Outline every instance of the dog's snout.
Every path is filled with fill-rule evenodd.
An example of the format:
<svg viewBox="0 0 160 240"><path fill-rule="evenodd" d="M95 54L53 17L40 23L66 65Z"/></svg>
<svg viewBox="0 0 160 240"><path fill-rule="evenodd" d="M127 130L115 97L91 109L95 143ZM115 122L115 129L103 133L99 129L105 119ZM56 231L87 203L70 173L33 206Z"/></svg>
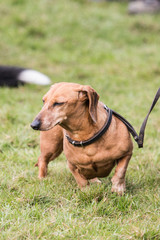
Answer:
<svg viewBox="0 0 160 240"><path fill-rule="evenodd" d="M35 130L39 130L41 125L41 121L39 119L35 119L31 124L31 127Z"/></svg>

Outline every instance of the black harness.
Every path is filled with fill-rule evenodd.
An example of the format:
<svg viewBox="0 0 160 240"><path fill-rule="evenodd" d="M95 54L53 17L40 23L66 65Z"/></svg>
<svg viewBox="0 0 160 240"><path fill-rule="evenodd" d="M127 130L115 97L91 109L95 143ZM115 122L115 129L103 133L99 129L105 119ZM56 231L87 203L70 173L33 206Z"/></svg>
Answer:
<svg viewBox="0 0 160 240"><path fill-rule="evenodd" d="M146 117L143 122L140 130L139 135L137 133L131 124L123 117L119 114L113 110L104 105L104 109L106 110L108 116L106 121L103 127L92 137L87 140L83 141L79 141L73 140L66 134L66 137L67 139L73 146L80 147L86 146L91 144L100 138L108 129L111 123L112 119L112 114L123 122L126 126L136 142L137 142L139 148L143 148L143 144L144 138L145 129L147 122L149 116L151 112L158 100L160 96L160 88L159 88L156 94L149 111Z"/></svg>

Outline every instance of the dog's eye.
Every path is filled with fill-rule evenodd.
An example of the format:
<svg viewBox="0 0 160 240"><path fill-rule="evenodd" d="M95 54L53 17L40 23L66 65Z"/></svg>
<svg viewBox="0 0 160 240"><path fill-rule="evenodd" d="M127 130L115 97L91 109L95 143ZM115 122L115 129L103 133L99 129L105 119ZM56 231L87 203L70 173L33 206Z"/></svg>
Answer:
<svg viewBox="0 0 160 240"><path fill-rule="evenodd" d="M63 102L55 102L53 105L53 107L63 105L65 103Z"/></svg>

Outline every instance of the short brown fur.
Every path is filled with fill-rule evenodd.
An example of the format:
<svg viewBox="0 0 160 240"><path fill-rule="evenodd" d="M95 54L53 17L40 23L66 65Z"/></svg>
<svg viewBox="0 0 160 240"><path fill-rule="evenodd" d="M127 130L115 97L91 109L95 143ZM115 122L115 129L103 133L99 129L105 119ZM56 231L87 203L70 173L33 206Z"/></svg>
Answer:
<svg viewBox="0 0 160 240"><path fill-rule="evenodd" d="M78 141L87 140L100 130L104 124L107 118L107 114L104 108L104 104L99 101L99 97L95 90L89 86L85 86L73 83L58 83L53 85L43 99L44 101L44 106L35 119L41 122L39 129L40 130L41 154L36 165L39 167L39 178L42 178L46 176L48 163L56 158L63 150L68 162L68 166L80 188L82 188L89 184L89 180L92 182L99 182L98 178L104 177L108 176L115 165L116 165L115 173L112 179L112 192L117 192L120 196L125 192L125 176L128 164L132 154L133 146L130 135L127 128L120 120L113 115L111 125L105 134L95 142L85 147L75 147L69 143L65 136L66 133L73 139Z"/></svg>

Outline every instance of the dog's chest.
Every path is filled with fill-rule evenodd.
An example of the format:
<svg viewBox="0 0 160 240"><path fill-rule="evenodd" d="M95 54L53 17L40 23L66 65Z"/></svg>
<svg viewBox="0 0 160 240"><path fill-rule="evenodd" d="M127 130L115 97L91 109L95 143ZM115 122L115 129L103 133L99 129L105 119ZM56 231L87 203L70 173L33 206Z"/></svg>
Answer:
<svg viewBox="0 0 160 240"><path fill-rule="evenodd" d="M87 148L79 147L75 147L71 145L65 144L68 146L64 147L64 152L69 163L76 167L79 171L81 174L87 178L99 177L103 177L108 175L112 169L114 165L114 161L109 155L108 157L107 151L102 151L102 148L101 151L97 145L97 147Z"/></svg>

